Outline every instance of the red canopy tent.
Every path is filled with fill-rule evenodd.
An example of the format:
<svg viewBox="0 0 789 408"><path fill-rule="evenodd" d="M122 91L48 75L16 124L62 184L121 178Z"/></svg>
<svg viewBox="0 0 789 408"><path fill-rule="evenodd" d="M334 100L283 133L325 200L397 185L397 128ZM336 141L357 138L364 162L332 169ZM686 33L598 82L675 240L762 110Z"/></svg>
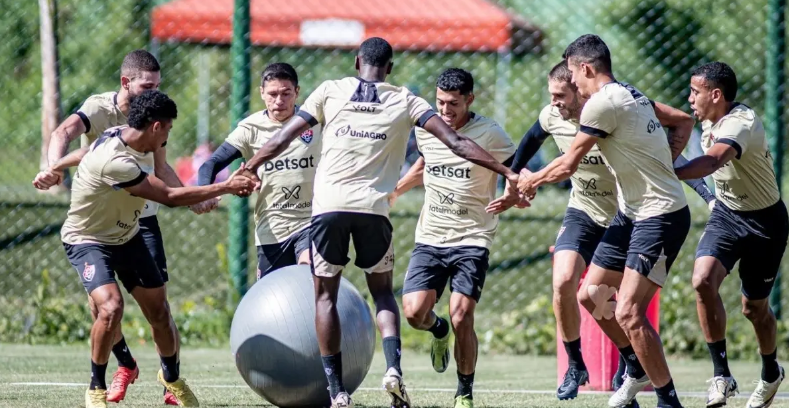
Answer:
<svg viewBox="0 0 789 408"><path fill-rule="evenodd" d="M366 37L379 36L385 38L398 50L458 51L475 51L505 53L521 53L539 50L542 34L535 26L484 0L454 0L448 1L412 0L252 0L250 5L251 25L251 44L263 46L302 47L355 47ZM232 35L233 0L175 0L153 8L151 27L152 37L157 40L199 43L230 44Z"/></svg>

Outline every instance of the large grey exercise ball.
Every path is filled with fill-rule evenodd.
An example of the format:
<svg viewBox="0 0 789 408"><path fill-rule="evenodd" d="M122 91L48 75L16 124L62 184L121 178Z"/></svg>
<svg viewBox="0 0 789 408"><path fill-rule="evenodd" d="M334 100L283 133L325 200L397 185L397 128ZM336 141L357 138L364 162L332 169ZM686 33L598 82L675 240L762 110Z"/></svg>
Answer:
<svg viewBox="0 0 789 408"><path fill-rule="evenodd" d="M230 338L231 348L239 373L253 390L275 406L287 407L328 406L330 401L315 329L315 308L313 279L309 265L297 265L279 269L267 275L252 286L239 303L232 322ZM350 394L359 387L369 370L374 353L375 341L375 326L369 307L361 295L350 282L342 278L337 305L342 331L342 365L344 386Z"/></svg>

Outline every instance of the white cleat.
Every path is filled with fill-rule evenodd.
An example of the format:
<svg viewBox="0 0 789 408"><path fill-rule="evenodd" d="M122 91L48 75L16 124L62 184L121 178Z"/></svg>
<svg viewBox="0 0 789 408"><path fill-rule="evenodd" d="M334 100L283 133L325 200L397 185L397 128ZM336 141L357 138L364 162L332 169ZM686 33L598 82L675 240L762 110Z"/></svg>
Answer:
<svg viewBox="0 0 789 408"><path fill-rule="evenodd" d="M716 376L706 382L711 383L708 390L708 395L706 405L707 408L716 408L724 406L727 404L727 399L735 396L738 392L738 387L736 382L733 377Z"/></svg>
<svg viewBox="0 0 789 408"><path fill-rule="evenodd" d="M761 380L757 380L755 383L757 384L756 388L750 397L745 408L768 408L772 403L781 383L785 376L784 368L779 366L780 374L778 379L771 383Z"/></svg>
<svg viewBox="0 0 789 408"><path fill-rule="evenodd" d="M610 398L608 402L609 407L616 408L624 407L631 403L638 393L652 383L646 375L639 379L636 379L626 374L623 377L624 380L622 385Z"/></svg>
<svg viewBox="0 0 789 408"><path fill-rule="evenodd" d="M401 374L393 367L388 369L383 378L383 387L391 397L391 408L410 408L411 404Z"/></svg>
<svg viewBox="0 0 789 408"><path fill-rule="evenodd" d="M331 408L353 408L353 402L348 393L346 392L339 392L336 397L332 399Z"/></svg>

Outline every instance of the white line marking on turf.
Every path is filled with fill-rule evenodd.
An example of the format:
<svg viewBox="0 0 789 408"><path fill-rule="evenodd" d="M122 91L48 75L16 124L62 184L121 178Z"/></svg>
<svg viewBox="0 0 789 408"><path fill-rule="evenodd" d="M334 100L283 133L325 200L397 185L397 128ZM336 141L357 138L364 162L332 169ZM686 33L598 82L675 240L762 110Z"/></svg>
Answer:
<svg viewBox="0 0 789 408"><path fill-rule="evenodd" d="M555 394L556 390L523 390L501 389L475 389L474 393L494 394L547 395ZM84 387L88 385L87 383L45 382L14 382L10 383L0 383L1 385L20 386L42 386L65 387ZM227 389L233 389L237 388L241 389L248 388L246 385L220 384L200 384L198 381L191 384L196 388ZM411 392L431 392L452 393L456 392L456 388L412 388ZM704 398L708 394L704 392L679 392L679 396ZM580 391L580 394L591 395L607 395L612 393L605 391ZM784 400L789 399L789 392L778 392L774 398ZM140 384L134 386L151 387L161 387L160 384L151 382ZM382 388L370 387L360 387L357 391L380 391ZM733 398L739 399L748 397L748 395L741 394ZM638 394L646 396L655 393L646 391Z"/></svg>

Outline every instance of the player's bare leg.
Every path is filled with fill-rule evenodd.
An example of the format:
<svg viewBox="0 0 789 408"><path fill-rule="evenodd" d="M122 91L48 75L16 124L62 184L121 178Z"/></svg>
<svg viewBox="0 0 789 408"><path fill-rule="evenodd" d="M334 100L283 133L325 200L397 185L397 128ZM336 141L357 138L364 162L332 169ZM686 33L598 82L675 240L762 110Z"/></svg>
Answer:
<svg viewBox="0 0 789 408"><path fill-rule="evenodd" d="M112 344L112 352L118 361L118 370L113 374L112 381L107 391L107 402L119 402L124 399L128 386L134 383L139 375L139 369L126 343L121 330L121 325L119 324L113 337ZM98 311L92 297L88 295L88 301L94 323L97 319Z"/></svg>
<svg viewBox="0 0 789 408"><path fill-rule="evenodd" d="M433 338L431 342L431 362L435 371L441 373L445 372L448 366L449 360L449 346L448 348L450 328L448 321L436 314L433 309L437 301L437 292L431 289L407 293L403 295L403 312L409 324L412 327L419 330L429 331L433 334Z"/></svg>
<svg viewBox="0 0 789 408"><path fill-rule="evenodd" d="M588 373L581 354L580 333L581 316L577 293L581 275L587 266L582 256L578 252L570 250L561 250L554 253L553 258L553 302L554 312L562 339L568 356L568 367L561 385L557 391L558 399L565 400L577 397L579 387L588 382Z"/></svg>
<svg viewBox="0 0 789 408"><path fill-rule="evenodd" d="M92 309L96 310L96 317L91 330L91 381L85 397L86 408L101 408L106 407L107 398L106 393L106 370L114 339L122 318L123 310L123 298L117 284L113 283L101 286L93 290L89 295L93 303Z"/></svg>
<svg viewBox="0 0 789 408"><path fill-rule="evenodd" d="M605 269L597 265L592 264L578 293L578 298L580 302L595 319L601 329L609 337L619 350L625 361L626 369L622 385L609 399L609 407L622 407L635 405L635 395L649 385L649 379L627 336L618 322L615 312L617 303L611 298L620 287L623 277L623 273Z"/></svg>
<svg viewBox="0 0 789 408"><path fill-rule="evenodd" d="M633 269L625 268L624 276L619 291L616 312L616 318L629 339L650 380L655 387L658 398L658 407L681 407L663 351L661 340L658 334L647 318L647 309L659 286Z"/></svg>
<svg viewBox="0 0 789 408"><path fill-rule="evenodd" d="M709 349L714 369L714 374L708 391L707 408L714 408L726 405L727 399L736 395L737 391L737 384L729 369L727 357L725 336L726 328L726 312L721 298L719 294L719 289L727 274L726 269L717 258L710 256L704 256L696 259L694 266L692 281L696 296L696 304L700 325Z"/></svg>
<svg viewBox="0 0 789 408"><path fill-rule="evenodd" d="M474 328L474 314L477 303L472 297L459 293L453 292L450 298L450 314L453 331L455 335L455 358L457 366L458 388L455 397L455 408L473 408L473 395L472 391L478 348L478 340Z"/></svg>
<svg viewBox="0 0 789 408"><path fill-rule="evenodd" d="M139 305L152 330L152 335L156 348L161 360L161 369L158 374L159 380L176 398L183 406L192 407L199 406L199 402L183 378L180 377L178 356L179 346L179 335L170 311L165 285L157 288L149 288L137 287L133 289L131 293Z"/></svg>
<svg viewBox="0 0 789 408"><path fill-rule="evenodd" d="M399 306L396 301L393 291L393 271L379 273L365 273L367 284L376 307L376 322L383 341L383 349L387 365L387 369L383 379L383 387L392 397L391 407L410 407L410 401L402 379L402 371L400 365L401 351Z"/></svg>
<svg viewBox="0 0 789 408"><path fill-rule="evenodd" d="M329 385L329 391L332 402L332 407L350 407L352 403L348 394L344 387L342 375L341 334L341 326L337 306L337 301L341 279L341 272L333 276L313 276L316 309L315 322L317 338L324 368Z"/></svg>

